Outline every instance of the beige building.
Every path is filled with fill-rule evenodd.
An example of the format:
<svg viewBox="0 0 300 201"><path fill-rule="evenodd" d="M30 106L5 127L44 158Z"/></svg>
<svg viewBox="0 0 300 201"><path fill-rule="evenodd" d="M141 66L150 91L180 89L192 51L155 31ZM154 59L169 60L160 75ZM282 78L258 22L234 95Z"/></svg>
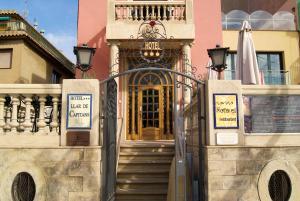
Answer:
<svg viewBox="0 0 300 201"><path fill-rule="evenodd" d="M74 78L74 64L70 61L58 50L39 32L27 22L27 21L14 11L1 10L0 13L0 74L1 76L0 83L60 83L63 78Z"/></svg>

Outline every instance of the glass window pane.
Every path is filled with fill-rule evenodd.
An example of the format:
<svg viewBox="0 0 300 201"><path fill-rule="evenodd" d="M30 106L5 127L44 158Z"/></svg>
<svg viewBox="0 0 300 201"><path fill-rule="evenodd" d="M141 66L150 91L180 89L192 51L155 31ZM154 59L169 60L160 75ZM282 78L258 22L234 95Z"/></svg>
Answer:
<svg viewBox="0 0 300 201"><path fill-rule="evenodd" d="M280 67L281 67L280 64L280 55L278 54L271 54L270 57L270 66L272 70L279 70L277 71L281 70Z"/></svg>
<svg viewBox="0 0 300 201"><path fill-rule="evenodd" d="M267 54L263 54L259 53L261 54L257 54L257 60L259 68L265 71L269 70L268 69L268 56Z"/></svg>

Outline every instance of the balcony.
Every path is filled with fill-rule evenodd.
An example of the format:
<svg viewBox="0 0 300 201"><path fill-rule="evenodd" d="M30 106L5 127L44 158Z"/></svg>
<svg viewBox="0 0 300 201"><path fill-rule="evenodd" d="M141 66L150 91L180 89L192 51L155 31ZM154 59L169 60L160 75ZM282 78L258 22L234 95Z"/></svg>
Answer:
<svg viewBox="0 0 300 201"><path fill-rule="evenodd" d="M193 0L179 1L121 1L109 0L108 20L107 29L107 39L128 39L132 36L136 36L138 31L139 25L144 21L154 20L158 20L162 22L166 29L168 36L177 39L193 39L195 34L193 20ZM118 30L126 30L126 32L121 32ZM183 31L188 30L190 31Z"/></svg>

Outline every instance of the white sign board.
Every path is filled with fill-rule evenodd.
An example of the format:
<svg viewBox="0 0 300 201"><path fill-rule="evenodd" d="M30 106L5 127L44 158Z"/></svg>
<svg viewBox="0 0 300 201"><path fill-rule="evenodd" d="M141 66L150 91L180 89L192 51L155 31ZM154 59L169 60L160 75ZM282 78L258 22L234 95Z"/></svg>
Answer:
<svg viewBox="0 0 300 201"><path fill-rule="evenodd" d="M92 125L92 94L67 94L67 129L91 129Z"/></svg>
<svg viewBox="0 0 300 201"><path fill-rule="evenodd" d="M217 133L217 145L234 145L238 144L238 133Z"/></svg>

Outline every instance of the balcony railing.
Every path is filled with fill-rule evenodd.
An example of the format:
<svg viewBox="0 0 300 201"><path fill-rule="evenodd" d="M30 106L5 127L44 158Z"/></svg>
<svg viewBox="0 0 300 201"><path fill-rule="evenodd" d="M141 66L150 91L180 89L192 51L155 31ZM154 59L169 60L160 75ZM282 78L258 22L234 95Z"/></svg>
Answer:
<svg viewBox="0 0 300 201"><path fill-rule="evenodd" d="M13 85L7 84L0 84L0 136L3 135L53 135L58 136L60 132L60 109L61 85L56 84L54 85L25 85L17 84Z"/></svg>
<svg viewBox="0 0 300 201"><path fill-rule="evenodd" d="M290 73L289 71L279 70L260 70L261 81L266 85L287 85L291 84L290 77ZM225 70L224 75L224 79L227 80L234 80L235 78L235 70Z"/></svg>
<svg viewBox="0 0 300 201"><path fill-rule="evenodd" d="M186 7L185 2L173 2L159 1L151 2L147 1L139 2L127 2L129 1L122 2L116 1L115 6L115 20L118 21L126 20L127 21L143 21L147 20L176 21L182 21L186 19Z"/></svg>

